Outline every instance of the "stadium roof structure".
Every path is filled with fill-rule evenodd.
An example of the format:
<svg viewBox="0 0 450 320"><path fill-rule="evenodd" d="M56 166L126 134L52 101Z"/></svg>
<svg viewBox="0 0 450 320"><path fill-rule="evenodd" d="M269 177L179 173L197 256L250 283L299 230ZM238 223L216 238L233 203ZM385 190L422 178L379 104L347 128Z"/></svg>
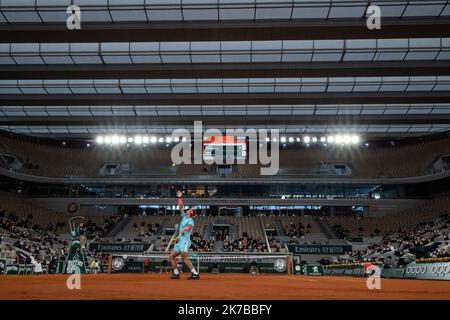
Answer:
<svg viewBox="0 0 450 320"><path fill-rule="evenodd" d="M205 128L277 128L286 133L358 133L368 138L383 138L417 136L450 131L450 0L377 1L347 0L21 0L0 0L0 129L34 135L68 139L93 138L97 134L112 133L169 133L177 127L192 128L194 120L202 120ZM366 10L372 3L381 7L381 29L369 30L366 25ZM67 30L67 7L73 4L81 7L81 30Z"/></svg>

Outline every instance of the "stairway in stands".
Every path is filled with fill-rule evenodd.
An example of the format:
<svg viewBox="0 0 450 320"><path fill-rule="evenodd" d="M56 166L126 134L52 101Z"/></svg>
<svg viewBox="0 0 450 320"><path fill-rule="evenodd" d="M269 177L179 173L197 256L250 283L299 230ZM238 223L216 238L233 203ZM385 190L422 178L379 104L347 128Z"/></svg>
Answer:
<svg viewBox="0 0 450 320"><path fill-rule="evenodd" d="M175 228L176 225L172 224L171 221L172 216L165 216L163 219L163 220L160 225L160 230L156 233L158 233L157 235L161 236L164 234L164 230L171 228Z"/></svg>
<svg viewBox="0 0 450 320"><path fill-rule="evenodd" d="M286 236L286 233L282 223L279 218L275 222L275 228L277 229L279 237L280 236Z"/></svg>
<svg viewBox="0 0 450 320"><path fill-rule="evenodd" d="M114 239L116 236L118 234L126 227L131 220L132 220L130 216L125 216L122 221L117 224L106 236Z"/></svg>
<svg viewBox="0 0 450 320"><path fill-rule="evenodd" d="M210 239L212 235L213 227L213 223L215 222L211 223L205 226L203 232L202 237L205 239Z"/></svg>
<svg viewBox="0 0 450 320"><path fill-rule="evenodd" d="M240 237L239 233L239 229L238 225L234 224L232 224L231 223L230 228L229 238L232 240L238 239Z"/></svg>
<svg viewBox="0 0 450 320"><path fill-rule="evenodd" d="M338 239L338 238L336 234L329 224L325 221L324 221L319 218L315 218L315 221L319 227L319 228L323 234L324 233L327 237L329 239Z"/></svg>

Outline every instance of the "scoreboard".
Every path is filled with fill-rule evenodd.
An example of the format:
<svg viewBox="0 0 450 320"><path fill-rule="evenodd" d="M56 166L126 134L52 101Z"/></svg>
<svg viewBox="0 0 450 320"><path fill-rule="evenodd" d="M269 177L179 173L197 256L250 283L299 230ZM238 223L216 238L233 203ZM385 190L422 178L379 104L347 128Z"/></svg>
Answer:
<svg viewBox="0 0 450 320"><path fill-rule="evenodd" d="M203 156L204 160L222 159L230 161L239 160L245 160L247 157L247 144L245 138L240 138L232 136L213 136L209 137L205 137L203 141Z"/></svg>

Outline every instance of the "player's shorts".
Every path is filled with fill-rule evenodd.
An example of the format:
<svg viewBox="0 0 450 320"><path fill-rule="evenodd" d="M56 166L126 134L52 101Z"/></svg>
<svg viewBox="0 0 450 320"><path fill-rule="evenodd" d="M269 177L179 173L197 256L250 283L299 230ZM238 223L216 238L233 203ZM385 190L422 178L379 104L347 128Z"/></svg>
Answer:
<svg viewBox="0 0 450 320"><path fill-rule="evenodd" d="M174 248L173 250L180 253L181 252L188 252L191 245L191 240L189 239L185 239L181 238L174 246Z"/></svg>

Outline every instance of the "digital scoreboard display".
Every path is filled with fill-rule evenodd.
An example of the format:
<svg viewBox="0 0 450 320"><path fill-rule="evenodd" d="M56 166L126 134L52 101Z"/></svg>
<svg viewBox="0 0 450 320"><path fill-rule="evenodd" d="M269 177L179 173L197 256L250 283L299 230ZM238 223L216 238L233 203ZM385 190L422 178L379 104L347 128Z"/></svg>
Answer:
<svg viewBox="0 0 450 320"><path fill-rule="evenodd" d="M232 136L213 136L209 137L205 137L203 141L203 158L210 161L214 159L224 159L224 161L245 160L247 157L247 144L244 138L239 138Z"/></svg>

